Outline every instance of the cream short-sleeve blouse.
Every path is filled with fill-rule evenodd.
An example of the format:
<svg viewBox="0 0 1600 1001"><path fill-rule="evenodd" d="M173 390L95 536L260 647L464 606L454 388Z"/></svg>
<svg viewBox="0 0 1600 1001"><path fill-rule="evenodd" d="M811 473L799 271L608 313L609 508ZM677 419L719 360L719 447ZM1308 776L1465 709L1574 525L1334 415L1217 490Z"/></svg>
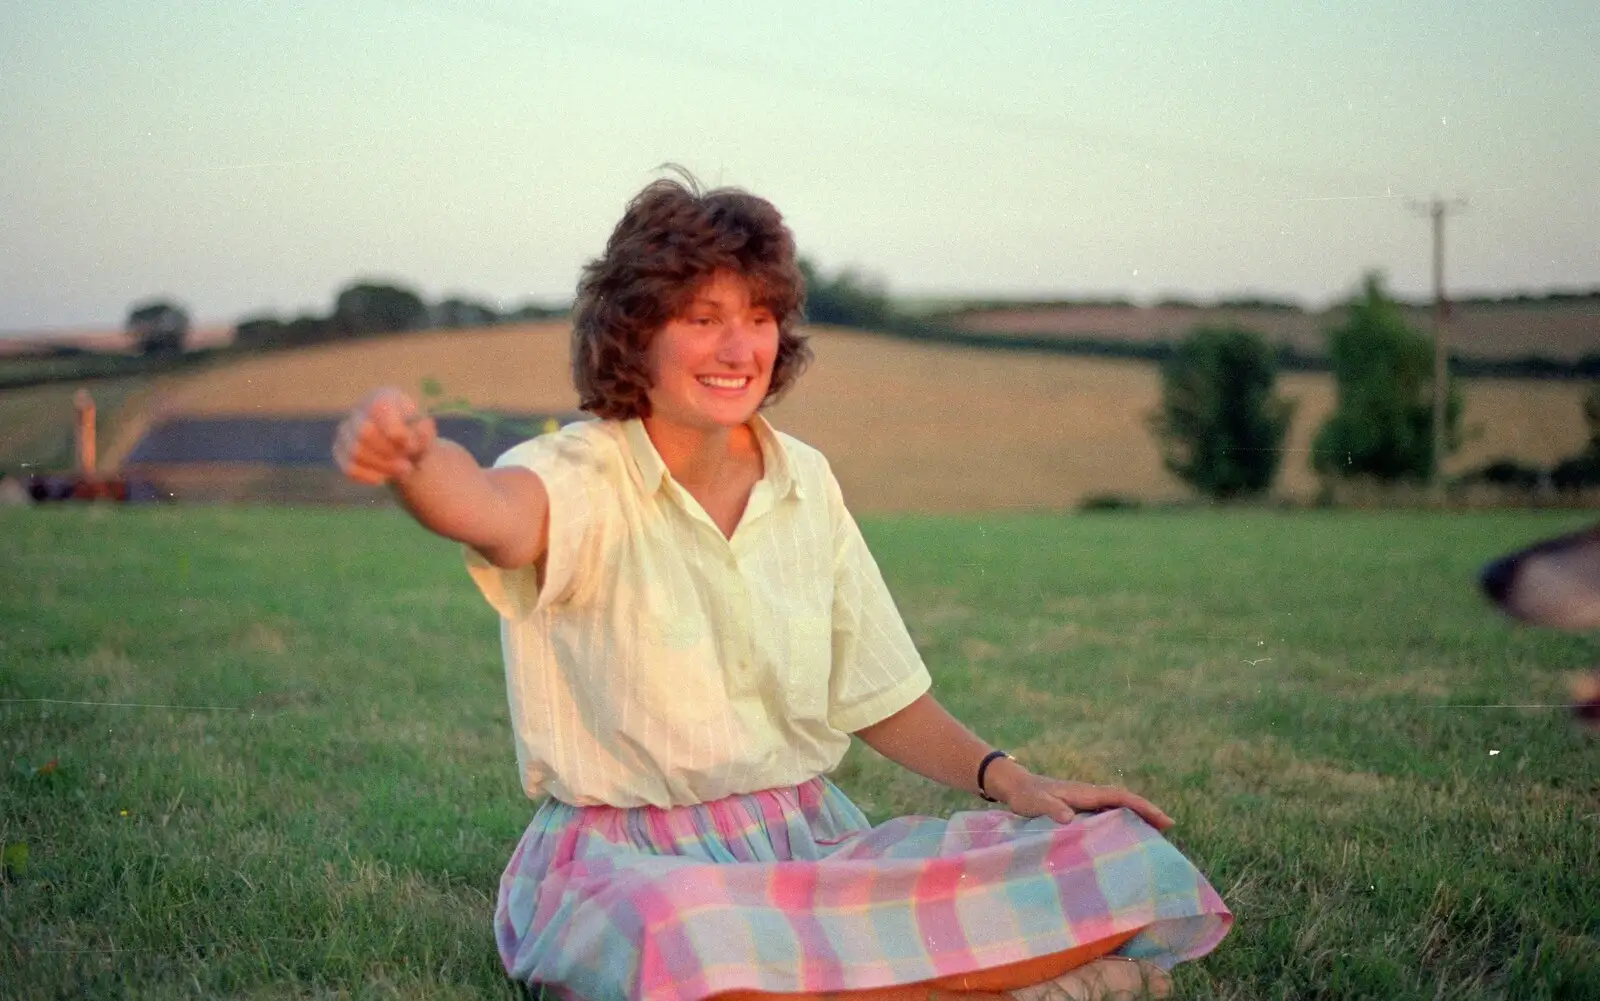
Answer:
<svg viewBox="0 0 1600 1001"><path fill-rule="evenodd" d="M515 446L497 460L496 466L523 466L539 474L551 498L549 549L541 566L502 571L468 548L467 570L499 616L511 715L523 785L531 798L547 793L574 805L678 806L807 781L838 766L853 732L895 713L929 689L930 679L823 455L756 417L753 421L766 467L731 538L725 538L693 498L671 478L640 421L584 421Z"/></svg>

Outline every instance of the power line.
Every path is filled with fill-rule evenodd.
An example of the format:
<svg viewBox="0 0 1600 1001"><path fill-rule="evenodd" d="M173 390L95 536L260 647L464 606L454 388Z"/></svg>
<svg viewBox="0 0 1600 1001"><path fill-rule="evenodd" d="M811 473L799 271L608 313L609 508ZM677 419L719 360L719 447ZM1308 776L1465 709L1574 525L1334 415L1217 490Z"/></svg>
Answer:
<svg viewBox="0 0 1600 1001"><path fill-rule="evenodd" d="M979 129L1026 139L1035 144L1119 157L1132 163L1180 163L1191 175L1197 164L1261 179L1277 175L1330 188L1375 190L1379 185L1377 177L1281 155L1269 163L1261 155L1244 153L1228 142L1211 142L1196 150L1173 144L1170 125L1148 132L1083 121L1063 110L1008 108L923 86L906 86L868 75L831 72L816 65L782 61L764 53L759 59L741 58L708 44L644 33L634 25L590 11L561 10L548 3L535 12L521 2L482 0L477 3L450 3L445 0L389 0L395 6L449 20L471 21L543 41L559 38L681 68L687 66L811 97L826 93L851 102L851 106L875 105L966 129ZM1127 21L1135 15L1121 11L1085 18L1091 22ZM1257 200L1284 202L1317 200L1275 197ZM1356 193L1355 198L1402 197ZM1160 9L1148 1L1138 10Z"/></svg>

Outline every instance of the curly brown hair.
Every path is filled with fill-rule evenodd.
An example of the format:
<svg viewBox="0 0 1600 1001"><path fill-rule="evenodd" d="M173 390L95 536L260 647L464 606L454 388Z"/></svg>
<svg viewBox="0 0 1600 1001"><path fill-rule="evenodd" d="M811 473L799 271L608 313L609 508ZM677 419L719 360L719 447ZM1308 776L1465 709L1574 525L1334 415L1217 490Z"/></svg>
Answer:
<svg viewBox="0 0 1600 1001"><path fill-rule="evenodd" d="M575 300L571 352L573 378L583 409L607 420L649 416L650 367L648 353L654 334L688 308L698 290L719 271L735 272L749 284L751 301L773 311L779 328L779 346L763 407L779 399L811 361L811 348L798 330L806 293L792 234L772 203L734 187L703 191L691 174L674 167L684 181L664 179L651 183L632 199L608 241L603 255L585 266Z"/></svg>

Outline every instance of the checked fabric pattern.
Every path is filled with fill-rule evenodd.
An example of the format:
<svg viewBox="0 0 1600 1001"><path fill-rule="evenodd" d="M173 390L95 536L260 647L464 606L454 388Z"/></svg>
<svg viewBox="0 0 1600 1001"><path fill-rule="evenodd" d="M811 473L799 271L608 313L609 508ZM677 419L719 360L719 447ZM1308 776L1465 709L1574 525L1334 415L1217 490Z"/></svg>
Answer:
<svg viewBox="0 0 1600 1001"><path fill-rule="evenodd" d="M551 798L540 805L503 875L495 922L498 946L508 974L565 998L691 1001L730 991L815 992L873 988L969 973L1136 933L1116 952L1165 967L1209 953L1226 934L1232 918L1219 896L1189 861L1137 815L1122 809L1078 816L1067 826L997 810L955 813L950 819L905 816L874 827L835 785L819 777L799 786L674 808L573 807Z"/></svg>

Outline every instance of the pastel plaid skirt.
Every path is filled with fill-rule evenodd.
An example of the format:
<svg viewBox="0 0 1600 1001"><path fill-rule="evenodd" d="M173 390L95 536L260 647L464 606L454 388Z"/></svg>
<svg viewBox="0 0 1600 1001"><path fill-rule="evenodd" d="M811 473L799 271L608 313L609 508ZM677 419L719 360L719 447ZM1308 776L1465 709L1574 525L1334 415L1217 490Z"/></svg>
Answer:
<svg viewBox="0 0 1600 1001"><path fill-rule="evenodd" d="M541 803L502 876L495 918L497 945L508 974L563 999L680 1001L755 993L866 991L869 997L901 996L889 987L932 983L964 989L998 989L995 979L1056 958L1060 971L1109 951L1165 967L1209 953L1227 933L1232 917L1217 893L1189 861L1142 819L1126 809L1079 815L1066 825L996 810L956 813L949 819L905 816L874 827L832 781L819 777L804 784L674 809L575 807L550 798Z"/></svg>

